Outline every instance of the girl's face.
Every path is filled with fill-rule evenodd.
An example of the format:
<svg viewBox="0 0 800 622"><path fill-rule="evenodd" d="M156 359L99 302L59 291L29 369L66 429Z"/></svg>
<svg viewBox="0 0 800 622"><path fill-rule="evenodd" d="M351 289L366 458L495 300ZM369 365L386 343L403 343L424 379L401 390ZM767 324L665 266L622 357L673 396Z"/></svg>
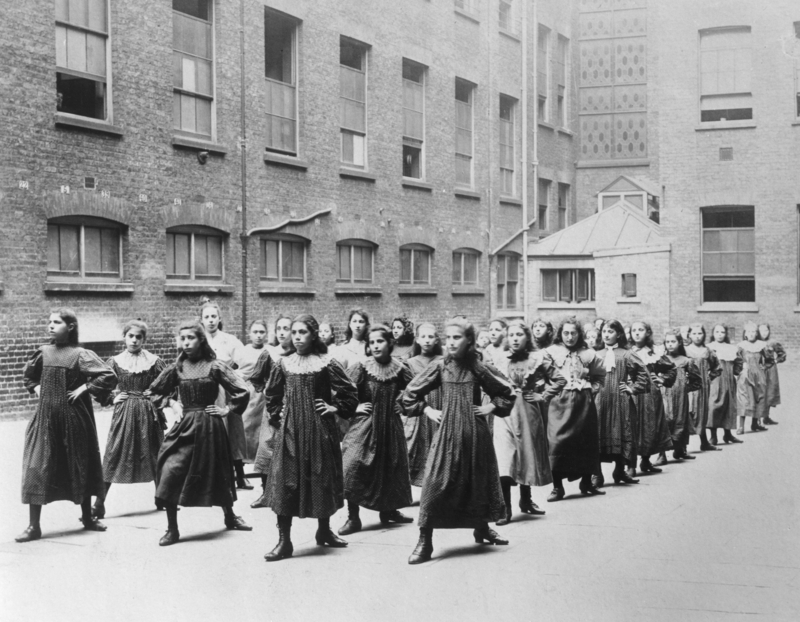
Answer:
<svg viewBox="0 0 800 622"><path fill-rule="evenodd" d="M404 332L405 328L402 322L396 320L392 325L392 334L394 339L396 340L401 338Z"/></svg>
<svg viewBox="0 0 800 622"><path fill-rule="evenodd" d="M322 323L319 328L319 334L320 338L324 343L328 343L328 342L332 337L332 331L331 326L327 323Z"/></svg>
<svg viewBox="0 0 800 622"><path fill-rule="evenodd" d="M140 327L131 327L124 336L124 340L127 351L131 353L137 353L141 351L145 341L145 337Z"/></svg>
<svg viewBox="0 0 800 622"><path fill-rule="evenodd" d="M547 331L547 326L544 322L538 321L533 324L531 328L533 336L537 339L541 339L546 335Z"/></svg>
<svg viewBox="0 0 800 622"><path fill-rule="evenodd" d="M490 340L495 347L499 347L502 343L506 330L500 322L492 322L489 328Z"/></svg>
<svg viewBox="0 0 800 622"><path fill-rule="evenodd" d="M298 322L291 325L291 340L298 354L303 355L310 353L312 342L313 344L313 334L306 324L302 322Z"/></svg>
<svg viewBox="0 0 800 622"><path fill-rule="evenodd" d="M59 314L55 313L50 315L48 326L48 332L51 338L57 343L67 343L68 341L70 332L74 329L75 325L73 324L67 324Z"/></svg>
<svg viewBox="0 0 800 622"><path fill-rule="evenodd" d="M429 327L423 327L419 329L417 339L416 337L416 342L420 347L422 354L429 356L433 351L433 350L437 341L436 331Z"/></svg>
<svg viewBox="0 0 800 622"><path fill-rule="evenodd" d="M758 328L758 336L763 340L768 340L770 336L770 328L766 325L760 325Z"/></svg>
<svg viewBox="0 0 800 622"><path fill-rule="evenodd" d="M563 325L562 330L562 340L564 345L568 348L572 348L576 346L578 342L579 336L578 327L574 324L568 323Z"/></svg>
<svg viewBox="0 0 800 622"><path fill-rule="evenodd" d="M644 346L646 341L647 335L647 331L646 327L642 324L637 322L631 325L631 335L632 339L636 346L640 347Z"/></svg>
<svg viewBox="0 0 800 622"><path fill-rule="evenodd" d="M200 340L194 331L190 329L182 329L179 334L178 341L179 346L183 352L188 358L193 359L199 355L200 349Z"/></svg>
<svg viewBox="0 0 800 622"><path fill-rule="evenodd" d="M206 331L212 335L218 331L220 319L218 310L214 307L206 307L202 313L202 323Z"/></svg>
<svg viewBox="0 0 800 622"><path fill-rule="evenodd" d="M713 331L713 338L715 342L722 343L725 341L727 334L725 327L721 326L716 326Z"/></svg>
<svg viewBox="0 0 800 622"><path fill-rule="evenodd" d="M617 332L612 326L606 325L602 330L602 339L604 344L608 346L612 346L617 344L618 340L618 336Z"/></svg>
<svg viewBox="0 0 800 622"><path fill-rule="evenodd" d="M366 320L362 316L358 314L354 314L350 320L349 326L352 332L353 338L359 341L363 339L364 335L364 331L366 326Z"/></svg>
<svg viewBox="0 0 800 622"><path fill-rule="evenodd" d="M673 335L666 335L664 339L664 345L665 351L669 354L673 355L677 355L678 350L679 346L679 342L677 336Z"/></svg>
<svg viewBox="0 0 800 622"><path fill-rule="evenodd" d="M690 338L693 344L697 346L701 346L705 341L705 337L703 329L699 327L695 327L690 330Z"/></svg>
<svg viewBox="0 0 800 622"><path fill-rule="evenodd" d="M252 345L258 348L263 347L266 337L267 333L267 327L260 323L256 323L251 326L249 337Z"/></svg>
<svg viewBox="0 0 800 622"><path fill-rule="evenodd" d="M757 327L748 327L745 331L745 339L753 344L758 338L758 331Z"/></svg>
<svg viewBox="0 0 800 622"><path fill-rule="evenodd" d="M597 343L599 337L599 333L594 327L585 333L585 339L590 346L590 347Z"/></svg>
<svg viewBox="0 0 800 622"><path fill-rule="evenodd" d="M466 354L471 344L467 338L463 329L458 326L448 326L446 330L446 349L449 354L456 359L462 359Z"/></svg>
<svg viewBox="0 0 800 622"><path fill-rule="evenodd" d="M527 336L522 328L518 326L511 326L507 332L507 338L510 350L515 353L523 351L526 347L528 342Z"/></svg>
<svg viewBox="0 0 800 622"><path fill-rule="evenodd" d="M291 341L291 329L292 325L290 319L285 318L278 321L275 330L275 335L277 340L280 345L288 345Z"/></svg>
<svg viewBox="0 0 800 622"><path fill-rule="evenodd" d="M382 332L374 331L369 333L368 344L371 352L374 358L377 362L384 363L388 362L391 357L390 347Z"/></svg>
<svg viewBox="0 0 800 622"><path fill-rule="evenodd" d="M477 340L477 344L479 348L484 348L489 345L491 341L489 332L485 331L481 331L478 336Z"/></svg>

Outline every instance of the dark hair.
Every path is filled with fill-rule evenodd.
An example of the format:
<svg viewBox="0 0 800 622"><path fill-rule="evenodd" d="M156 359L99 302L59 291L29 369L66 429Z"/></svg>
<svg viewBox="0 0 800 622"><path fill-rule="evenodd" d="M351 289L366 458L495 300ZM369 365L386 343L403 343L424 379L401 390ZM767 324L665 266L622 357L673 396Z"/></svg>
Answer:
<svg viewBox="0 0 800 622"><path fill-rule="evenodd" d="M369 335L374 332L379 332L383 337L389 346L389 353L393 352L396 341L395 342L391 328L383 324L378 324L370 327L369 333L367 333L367 354L372 357L372 353L368 343L369 341Z"/></svg>
<svg viewBox="0 0 800 622"><path fill-rule="evenodd" d="M326 354L328 351L327 345L322 342L319 336L319 324L313 316L309 314L301 314L292 319L292 325L299 323L305 324L312 334L312 340L311 349L314 354Z"/></svg>
<svg viewBox="0 0 800 622"><path fill-rule="evenodd" d="M488 325L490 329L492 324L496 322L500 324L505 330L508 326L508 323L504 318L500 317L496 317L492 319L491 319Z"/></svg>
<svg viewBox="0 0 800 622"><path fill-rule="evenodd" d="M677 354L679 355L686 356L685 346L681 332L679 328L673 328L665 331L664 337L671 336L676 337L678 344Z"/></svg>
<svg viewBox="0 0 800 622"><path fill-rule="evenodd" d="M401 346L408 346L413 344L415 335L414 330L414 325L404 314L403 316L395 317L391 323L391 328L393 328L395 322L400 322L403 326L403 333L399 338L395 340L396 345Z"/></svg>
<svg viewBox="0 0 800 622"><path fill-rule="evenodd" d="M365 323L365 329L363 334L366 341L370 328L370 319L368 313L361 308L355 308L350 311L345 332L345 342L349 342L353 337L353 333L350 324L353 316L358 315L364 319Z"/></svg>
<svg viewBox="0 0 800 622"><path fill-rule="evenodd" d="M258 324L262 325L265 329L268 329L268 325L264 320L258 319L253 319L255 320L251 321L248 327L248 333L251 331L254 325Z"/></svg>
<svg viewBox="0 0 800 622"><path fill-rule="evenodd" d="M568 324L575 326L578 335L578 339L574 348L575 350L588 349L583 330L581 325L575 317L569 317L564 319L560 322L556 333L554 337L553 343L556 344L564 345L562 335L564 326Z"/></svg>
<svg viewBox="0 0 800 622"><path fill-rule="evenodd" d="M324 321L319 324L320 328L324 325L326 325L330 328L331 336L327 341L323 341L326 346L330 346L336 344L336 333L333 324L327 321Z"/></svg>
<svg viewBox="0 0 800 622"><path fill-rule="evenodd" d="M69 331L68 336L67 343L71 345L79 345L79 328L77 315L73 309L66 307L61 307L51 311L51 315L58 315L67 325L71 324L75 325L73 329Z"/></svg>
<svg viewBox="0 0 800 622"><path fill-rule="evenodd" d="M475 363L481 359L481 357L476 348L476 332L474 324L462 316L455 316L446 322L445 328L453 326L462 329L465 337L470 343L466 352L463 360L459 362L470 368L474 368ZM445 356L448 361L454 359L449 353Z"/></svg>
<svg viewBox="0 0 800 622"><path fill-rule="evenodd" d="M649 323L641 320L636 320L631 325L631 329L634 324L638 323L642 325L645 329L646 333L645 334L644 343L645 347L654 348L653 332L652 327ZM630 345L636 345L635 343Z"/></svg>
<svg viewBox="0 0 800 622"><path fill-rule="evenodd" d="M519 352L511 353L510 360L513 361L525 360L530 352L534 351L534 347L533 338L531 330L525 322L521 319L513 319L508 324L507 329L514 327L518 327L522 329L526 338L526 343L524 348ZM510 351L510 347L507 340L504 346L504 350Z"/></svg>
<svg viewBox="0 0 800 622"><path fill-rule="evenodd" d="M218 330L223 330L223 323L222 318L221 309L217 303L211 301L207 301L202 304L200 312L201 322L202 324L202 319L203 311L207 308L211 307L216 308L218 317L219 317Z"/></svg>
<svg viewBox="0 0 800 622"><path fill-rule="evenodd" d="M712 331L712 341L713 339L713 334L717 327L722 327L725 331L725 336L722 343L726 343L730 344L730 339L728 333L727 328L724 324L718 323L713 326Z"/></svg>
<svg viewBox="0 0 800 622"><path fill-rule="evenodd" d="M538 317L533 319L530 326L534 349L539 350L544 349L552 345L554 337L554 328L551 322L541 317ZM537 339L533 334L533 326L538 322L544 324L547 330L541 339Z"/></svg>
<svg viewBox="0 0 800 622"><path fill-rule="evenodd" d="M278 323L282 320L289 320L291 326L292 321L292 317L284 314L279 314L275 320L273 326L273 337L272 341L269 345L274 346L272 347L283 345L279 343L277 337L277 331Z"/></svg>
<svg viewBox="0 0 800 622"><path fill-rule="evenodd" d="M627 348L629 344L623 325L619 320L611 319L612 320L605 321L602 328L611 327L617 334L617 345L623 348ZM601 341L602 339L602 335L600 335ZM605 344L604 340L602 343Z"/></svg>
<svg viewBox="0 0 800 622"><path fill-rule="evenodd" d="M759 338L763 340L769 339L772 335L771 334L771 328L769 324L765 322L761 322L763 323L757 323L757 333ZM768 331L769 331L769 335L767 337L763 337L761 334L761 330L760 330L762 326L766 326Z"/></svg>
<svg viewBox="0 0 800 622"><path fill-rule="evenodd" d="M216 355L212 347L208 342L207 336L203 325L194 319L190 319L181 323L178 327L176 333L178 337L183 330L192 330L200 343L200 359L208 361L216 359ZM176 366L179 371L183 371L183 362L187 357L186 353L181 348L176 360Z"/></svg>
<svg viewBox="0 0 800 622"><path fill-rule="evenodd" d="M747 341L746 332L751 328L755 328L756 332L756 340L760 339L759 328L758 324L752 321L748 321L744 323L742 333L742 341Z"/></svg>
<svg viewBox="0 0 800 622"><path fill-rule="evenodd" d="M432 352L433 355L443 355L443 351L441 343L441 339L435 326L435 325L429 322L423 322L416 327L415 336L418 337L422 328L428 327L433 329L436 338ZM415 337L415 339L412 350L411 357L418 356L422 354L421 346L418 344Z"/></svg>
<svg viewBox="0 0 800 622"><path fill-rule="evenodd" d="M703 324L701 323L696 323L689 326L690 330L689 334L691 335L691 333L694 329L698 328L702 330L703 336L703 344L704 346L707 340L707 333L705 328Z"/></svg>
<svg viewBox="0 0 800 622"><path fill-rule="evenodd" d="M141 332L143 337L143 341L146 340L148 329L147 324L143 321L137 319L133 319L126 322L123 327L122 333L123 337L129 332L131 328L138 328Z"/></svg>

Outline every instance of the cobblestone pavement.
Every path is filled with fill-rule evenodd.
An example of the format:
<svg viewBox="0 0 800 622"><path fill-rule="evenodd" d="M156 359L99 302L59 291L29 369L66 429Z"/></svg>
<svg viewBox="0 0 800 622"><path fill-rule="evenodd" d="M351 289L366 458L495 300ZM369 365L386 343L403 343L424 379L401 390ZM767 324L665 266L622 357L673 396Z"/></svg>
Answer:
<svg viewBox="0 0 800 622"><path fill-rule="evenodd" d="M766 620L800 620L800 546L798 518L800 422L796 407L800 394L797 370L782 369L784 404L774 412L780 424L763 433L744 435L744 443L713 454L701 454L694 439L695 462L669 465L662 474L643 476L638 486L607 486L605 497L581 498L575 482L567 486L568 498L557 504L545 504L546 489L534 490L534 499L548 512L544 518L520 517L499 531L512 542L508 547L475 546L467 530L436 531L434 561L414 568L405 563L418 537L415 525L383 528L374 512L362 511L365 530L347 538L351 546L341 551L314 546L315 520L294 521L295 558L267 565L261 556L277 542L276 520L270 509L250 510L258 490L242 493L237 509L256 529L250 533L224 531L221 509L186 508L179 513L182 542L170 548L157 547L167 519L153 508L153 487L147 484L112 487L107 504L106 534L80 531L78 507L61 502L43 508L44 540L19 546L12 538L26 526L27 509L18 502L24 422L0 423L0 620L12 622L137 621L366 620L616 620L725 620L754 615ZM102 443L109 427L110 411L97 413ZM331 519L335 529L344 522L344 511Z"/></svg>

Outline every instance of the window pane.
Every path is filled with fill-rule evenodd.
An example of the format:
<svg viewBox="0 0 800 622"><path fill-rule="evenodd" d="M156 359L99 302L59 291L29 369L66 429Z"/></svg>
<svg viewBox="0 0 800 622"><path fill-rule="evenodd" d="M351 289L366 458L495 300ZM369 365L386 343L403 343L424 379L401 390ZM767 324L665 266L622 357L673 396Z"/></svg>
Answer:
<svg viewBox="0 0 800 622"><path fill-rule="evenodd" d="M59 227L56 225L52 225L48 224L47 235L48 261L48 271L60 271L60 266L59 232Z"/></svg>
<svg viewBox="0 0 800 622"><path fill-rule="evenodd" d="M716 252L721 250L720 233L719 231L703 231L703 250L707 252Z"/></svg>
<svg viewBox="0 0 800 622"><path fill-rule="evenodd" d="M589 299L589 274L587 270L577 270L577 301L584 301Z"/></svg>
<svg viewBox="0 0 800 622"><path fill-rule="evenodd" d="M340 245L338 248L338 258L339 262L338 271L338 280L351 281L351 250L353 247L346 245Z"/></svg>
<svg viewBox="0 0 800 622"><path fill-rule="evenodd" d="M716 274L720 274L722 269L721 266L721 259L719 253L703 253L703 273L709 275Z"/></svg>
<svg viewBox="0 0 800 622"><path fill-rule="evenodd" d="M462 275L462 263L464 255L458 252L454 252L452 258L452 283L458 285L463 284Z"/></svg>
<svg viewBox="0 0 800 622"><path fill-rule="evenodd" d="M703 284L703 298L704 302L755 302L755 284L754 280L736 279L716 280L706 279Z"/></svg>
<svg viewBox="0 0 800 622"><path fill-rule="evenodd" d="M166 254L167 270L167 275L171 275L175 274L175 234L167 233L167 250Z"/></svg>
<svg viewBox="0 0 800 622"><path fill-rule="evenodd" d="M400 251L400 283L411 283L411 260L412 250L402 249Z"/></svg>
<svg viewBox="0 0 800 622"><path fill-rule="evenodd" d="M270 79L289 84L295 84L293 66L293 58L294 54L293 45L295 22L275 12L265 11L265 76Z"/></svg>
<svg viewBox="0 0 800 622"><path fill-rule="evenodd" d="M173 49L179 51L206 59L211 59L212 55L211 43L212 37L211 25L206 22L199 21L175 12L173 15Z"/></svg>
<svg viewBox="0 0 800 622"><path fill-rule="evenodd" d="M303 267L303 244L294 242L282 241L282 255L283 259L282 270L282 278L285 280L302 281L304 272Z"/></svg>
<svg viewBox="0 0 800 622"><path fill-rule="evenodd" d="M358 70L363 70L363 59L364 55L362 47L355 43L345 39L340 39L340 64Z"/></svg>
<svg viewBox="0 0 800 622"><path fill-rule="evenodd" d="M69 0L68 4L69 8L69 22L76 25L87 27L88 25L88 7L87 0Z"/></svg>
<svg viewBox="0 0 800 622"><path fill-rule="evenodd" d="M79 236L79 227L75 226L59 226L60 242L60 265L62 271L75 272L80 272Z"/></svg>
<svg viewBox="0 0 800 622"><path fill-rule="evenodd" d="M476 254L468 253L463 255L464 261L464 285L476 285L478 278L478 255Z"/></svg>
<svg viewBox="0 0 800 622"><path fill-rule="evenodd" d="M194 238L194 244L195 250L194 255L195 269L194 271L196 276L208 274L208 253L207 236L195 235Z"/></svg>
<svg viewBox="0 0 800 622"><path fill-rule="evenodd" d="M509 255L507 258L507 279L509 282L514 281L514 282L518 281L519 277L519 258L513 255Z"/></svg>
<svg viewBox="0 0 800 622"><path fill-rule="evenodd" d="M85 72L87 71L86 62L86 33L72 29L67 29L67 68L75 70Z"/></svg>
<svg viewBox="0 0 800 622"><path fill-rule="evenodd" d="M190 235L186 234L174 234L175 244L175 275L190 276Z"/></svg>
<svg viewBox="0 0 800 622"><path fill-rule="evenodd" d="M85 264L84 271L87 273L97 273L101 272L101 233L100 229L92 227L84 227L84 258Z"/></svg>
<svg viewBox="0 0 800 622"><path fill-rule="evenodd" d="M558 297L558 272L554 270L541 270L542 282L542 299L548 301L556 301Z"/></svg>
<svg viewBox="0 0 800 622"><path fill-rule="evenodd" d="M107 32L106 5L106 0L89 0L88 11L88 25L90 29L96 30L102 32Z"/></svg>
<svg viewBox="0 0 800 622"><path fill-rule="evenodd" d="M119 274L119 234L117 230L105 228L101 230L101 242L102 246L101 257L101 268L102 272L107 273Z"/></svg>
<svg viewBox="0 0 800 622"><path fill-rule="evenodd" d="M734 230L723 230L718 232L719 234L720 251L727 252L734 252L737 250L738 238L738 231Z"/></svg>
<svg viewBox="0 0 800 622"><path fill-rule="evenodd" d="M274 240L265 240L264 243L265 253L264 276L268 279L278 279L279 251L279 242Z"/></svg>
<svg viewBox="0 0 800 622"><path fill-rule="evenodd" d="M497 274L497 279L498 283L505 283L506 279L506 256L499 256L497 260L497 266L496 270Z"/></svg>
<svg viewBox="0 0 800 622"><path fill-rule="evenodd" d="M196 118L196 113L195 98L190 96L179 94L180 102L180 129L186 131L195 132L197 127Z"/></svg>
<svg viewBox="0 0 800 622"><path fill-rule="evenodd" d="M741 253L742 251L749 252L754 252L755 249L754 244L754 230L744 231L740 230L738 233L738 249Z"/></svg>
<svg viewBox="0 0 800 622"><path fill-rule="evenodd" d="M209 21L208 0L172 0L173 10L201 19Z"/></svg>
<svg viewBox="0 0 800 622"><path fill-rule="evenodd" d="M561 270L559 273L559 299L562 301L572 301L574 298L572 288L572 270Z"/></svg>
<svg viewBox="0 0 800 622"><path fill-rule="evenodd" d="M403 176L405 177L421 179L421 149L407 145L403 145Z"/></svg>
<svg viewBox="0 0 800 622"><path fill-rule="evenodd" d="M738 253L738 262L737 273L744 275L755 275L755 257L754 253Z"/></svg>
<svg viewBox="0 0 800 622"><path fill-rule="evenodd" d="M222 237L210 236L207 239L208 267L208 274L222 277Z"/></svg>
<svg viewBox="0 0 800 622"><path fill-rule="evenodd" d="M195 98L196 106L196 133L211 136L211 101Z"/></svg>
<svg viewBox="0 0 800 622"><path fill-rule="evenodd" d="M506 308L511 309L516 308L517 304L517 283L513 283L509 282L506 288Z"/></svg>
<svg viewBox="0 0 800 622"><path fill-rule="evenodd" d="M428 251L420 250L413 250L413 283L429 283L429 263L430 255Z"/></svg>
<svg viewBox="0 0 800 622"><path fill-rule="evenodd" d="M353 275L354 281L367 282L371 282L372 278L372 248L361 246L352 246L353 258L353 267L354 271Z"/></svg>

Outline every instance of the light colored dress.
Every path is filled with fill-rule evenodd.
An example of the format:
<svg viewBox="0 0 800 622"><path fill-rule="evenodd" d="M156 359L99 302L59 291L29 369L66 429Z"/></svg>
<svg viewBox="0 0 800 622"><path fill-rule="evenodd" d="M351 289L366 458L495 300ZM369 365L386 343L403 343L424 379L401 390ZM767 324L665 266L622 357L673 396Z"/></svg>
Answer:
<svg viewBox="0 0 800 622"><path fill-rule="evenodd" d="M743 369L743 361L740 348L732 344L713 342L707 346L715 352L720 363L721 374L712 380L709 393L709 408L708 427L732 430L737 429L737 404L736 400L737 388L737 378Z"/></svg>
<svg viewBox="0 0 800 622"><path fill-rule="evenodd" d="M235 364L238 353L244 346L238 338L219 329L214 335L206 333L208 341L215 353L218 360L231 366ZM231 445L233 461L244 460L247 454L245 433L241 413L231 413L224 419ZM229 398L226 394L224 388L220 385L219 394L216 405L222 408L229 404Z"/></svg>
<svg viewBox="0 0 800 622"><path fill-rule="evenodd" d="M690 344L685 347L687 355L695 361L700 373L702 385L698 390L690 394L690 410L692 414L693 424L696 434L702 434L708 424L710 387L713 380L722 373L716 354L706 346L697 346Z"/></svg>
<svg viewBox="0 0 800 622"><path fill-rule="evenodd" d="M242 420L245 439L245 450L244 461L248 463L254 462L258 448L265 404L263 392L257 390L249 380L253 373L260 356L267 351L265 347L257 348L250 343L240 348L234 352L234 361L237 366L236 372L246 383L250 392L250 399L246 408L242 415Z"/></svg>
<svg viewBox="0 0 800 622"><path fill-rule="evenodd" d="M768 416L769 408L766 396L767 387L766 370L771 363L765 342L760 340L755 342L743 341L738 345L742 353L744 365L737 382L737 408L738 416L759 419Z"/></svg>

